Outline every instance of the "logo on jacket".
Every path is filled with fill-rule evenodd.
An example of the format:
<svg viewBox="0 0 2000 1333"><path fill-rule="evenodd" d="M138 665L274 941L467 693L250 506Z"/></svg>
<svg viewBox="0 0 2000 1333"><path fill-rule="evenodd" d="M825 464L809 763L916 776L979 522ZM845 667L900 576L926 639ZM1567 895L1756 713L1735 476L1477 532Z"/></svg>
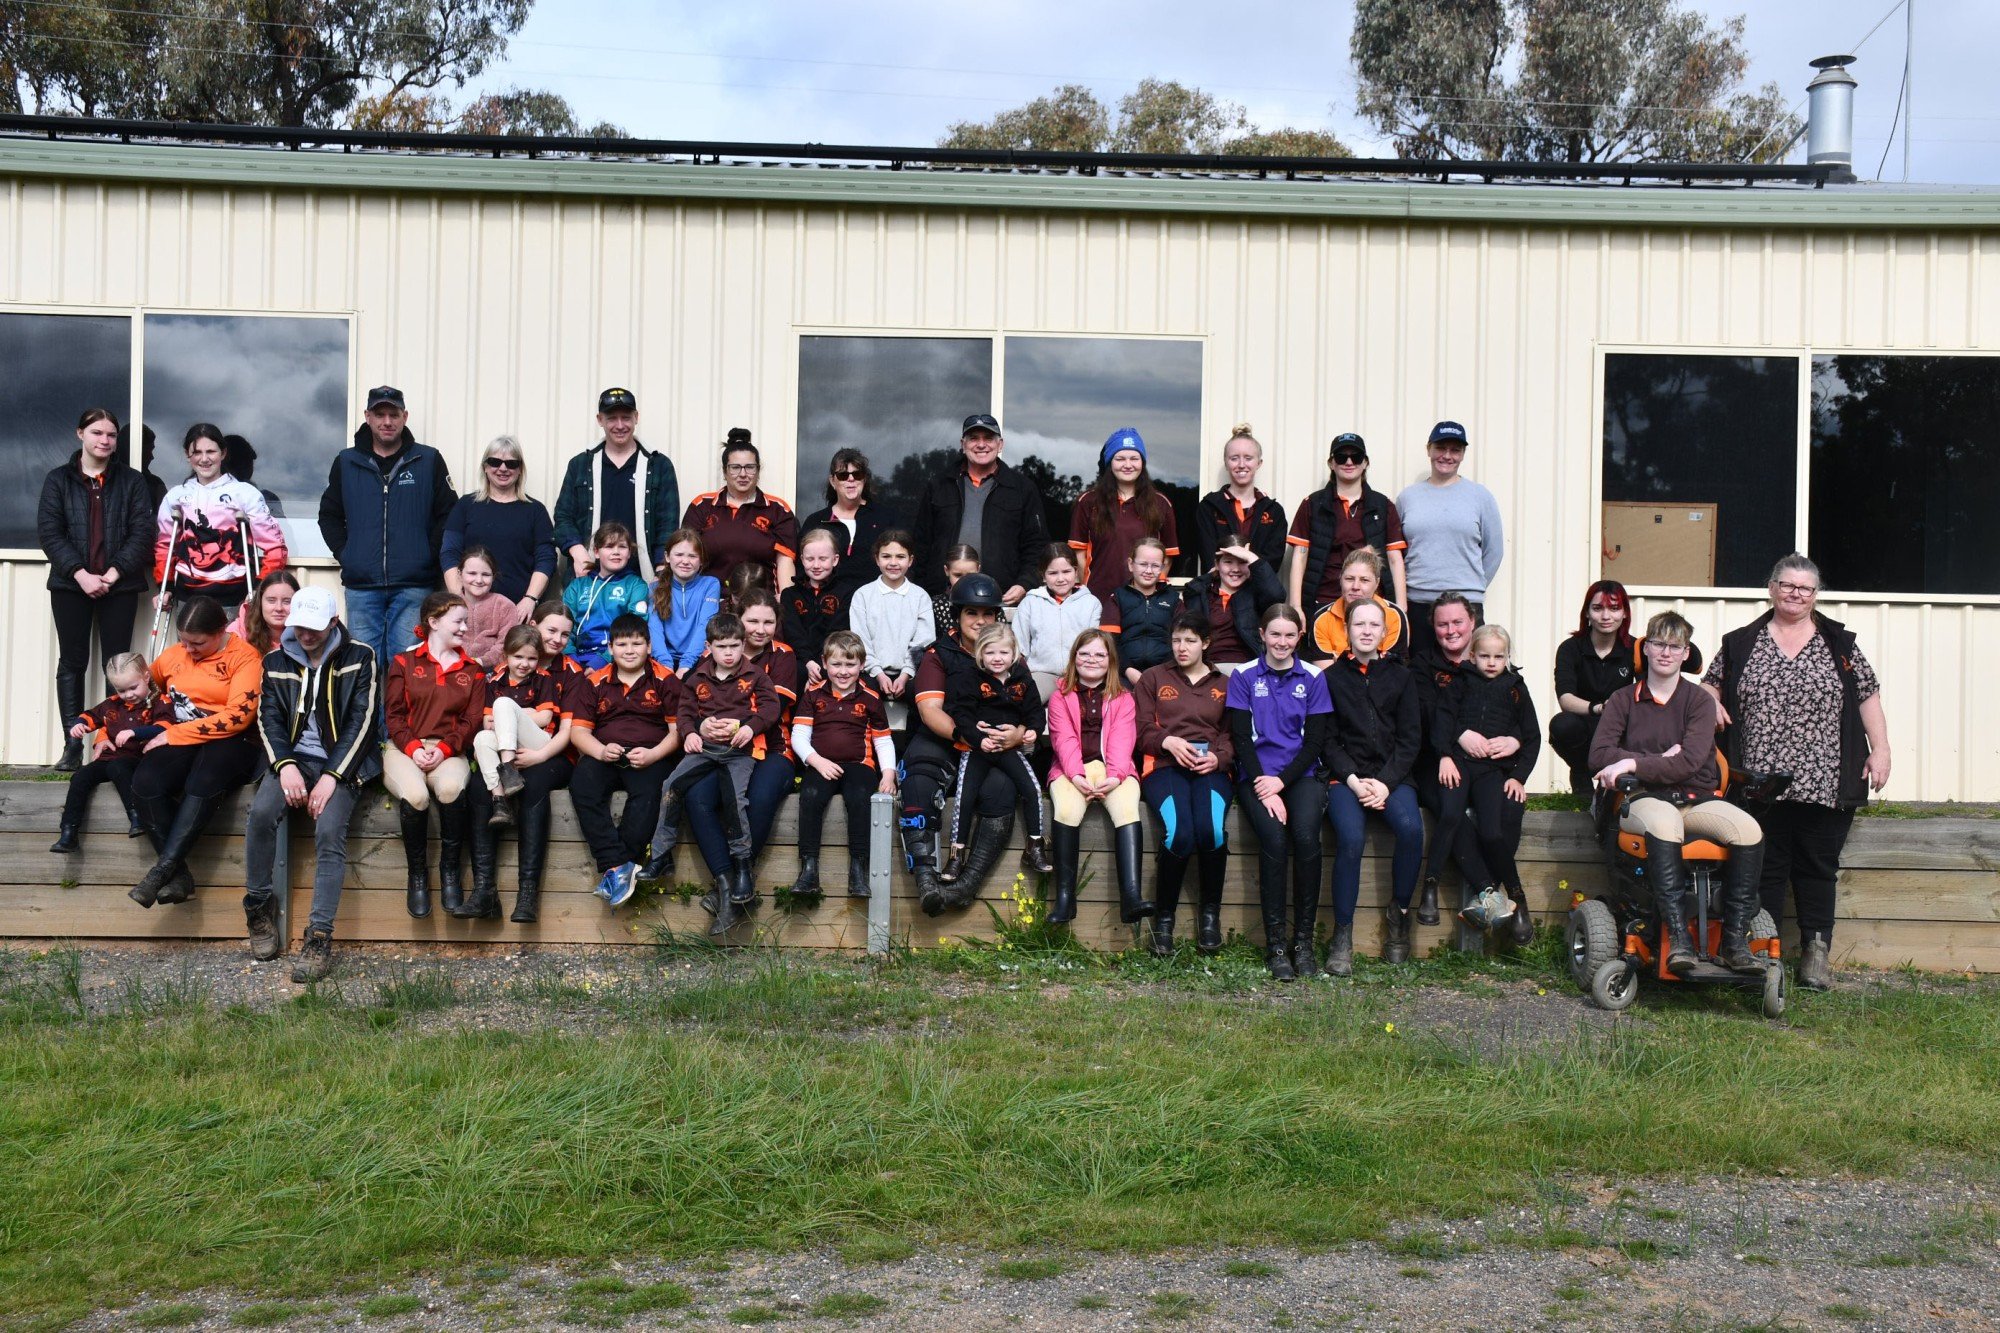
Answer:
<svg viewBox="0 0 2000 1333"><path fill-rule="evenodd" d="M771 525L769 517L759 515L753 519L753 526L761 532L769 532Z"/></svg>
<svg viewBox="0 0 2000 1333"><path fill-rule="evenodd" d="M711 685L705 681L697 684L695 688L696 697L701 700L706 701L712 698L713 691Z"/></svg>
<svg viewBox="0 0 2000 1333"><path fill-rule="evenodd" d="M981 682L979 687L981 698L989 700L996 699L998 695L992 684L985 682Z"/></svg>
<svg viewBox="0 0 2000 1333"><path fill-rule="evenodd" d="M1211 687L1210 693L1212 700L1216 702L1222 702L1226 701L1226 690L1219 686Z"/></svg>
<svg viewBox="0 0 2000 1333"><path fill-rule="evenodd" d="M840 608L840 599L832 593L827 593L820 598L820 609L823 614L836 614Z"/></svg>
<svg viewBox="0 0 2000 1333"><path fill-rule="evenodd" d="M1176 700L1180 697L1178 689L1170 685L1160 687L1157 698L1162 702Z"/></svg>
<svg viewBox="0 0 2000 1333"><path fill-rule="evenodd" d="M1307 684L1302 681L1295 684L1293 692L1293 696L1299 699L1303 699L1307 697L1308 689Z"/></svg>

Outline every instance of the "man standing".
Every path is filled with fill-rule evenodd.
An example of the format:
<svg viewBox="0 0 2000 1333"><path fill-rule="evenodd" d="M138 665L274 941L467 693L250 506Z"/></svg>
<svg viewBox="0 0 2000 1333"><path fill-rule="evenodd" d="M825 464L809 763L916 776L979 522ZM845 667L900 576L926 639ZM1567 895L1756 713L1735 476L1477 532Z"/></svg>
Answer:
<svg viewBox="0 0 2000 1333"><path fill-rule="evenodd" d="M331 592L309 586L296 594L279 647L266 656L257 728L269 769L253 799L245 830L246 914L251 953L260 962L275 959L282 950L272 881L276 841L284 834L290 809L304 808L314 820L317 855L309 923L292 979L298 984L323 978L331 968L331 933L345 875L347 830L359 786L381 773L380 749L375 743L379 710L375 663L370 649L349 639L339 625Z"/></svg>
<svg viewBox="0 0 2000 1333"><path fill-rule="evenodd" d="M568 464L553 514L555 544L570 560L569 578L582 577L592 566L591 536L603 522L621 522L634 534L633 549L638 572L650 585L664 559L664 540L677 526L681 512L675 466L665 455L645 448L636 437L638 414L635 395L628 389L613 387L600 393L597 421L604 437L598 445L574 456Z"/></svg>
<svg viewBox="0 0 2000 1333"><path fill-rule="evenodd" d="M369 391L364 423L355 433L353 447L341 451L332 464L319 512L320 532L341 567L349 636L372 651L379 674L396 653L410 646L422 600L441 583L440 551L444 526L457 498L444 460L436 449L416 442L409 430L404 396L397 388L382 386Z"/></svg>
<svg viewBox="0 0 2000 1333"><path fill-rule="evenodd" d="M1003 591L1002 600L1006 606L1017 606L1036 577L1040 555L1050 540L1040 496L1025 476L999 459L1005 443L996 419L984 412L967 417L962 425L962 465L954 472L930 480L915 518L916 578L932 593L944 591L943 555L950 546L964 542L979 551L982 572L993 577Z"/></svg>

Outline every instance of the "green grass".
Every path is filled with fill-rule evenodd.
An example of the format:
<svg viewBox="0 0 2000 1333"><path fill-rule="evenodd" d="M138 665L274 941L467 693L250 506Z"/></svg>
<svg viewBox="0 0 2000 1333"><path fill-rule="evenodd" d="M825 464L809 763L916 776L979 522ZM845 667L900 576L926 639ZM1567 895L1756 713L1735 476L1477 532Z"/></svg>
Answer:
<svg viewBox="0 0 2000 1333"><path fill-rule="evenodd" d="M388 1293L365 1298L359 1305L359 1311L365 1318L380 1319L417 1312L425 1306L422 1298L408 1293Z"/></svg>
<svg viewBox="0 0 2000 1333"><path fill-rule="evenodd" d="M1212 1305L1189 1293L1170 1291L1148 1295L1147 1315L1154 1319L1170 1321L1185 1321L1211 1309Z"/></svg>
<svg viewBox="0 0 2000 1333"><path fill-rule="evenodd" d="M206 1309L200 1305L186 1302L180 1302L153 1306L133 1316L130 1321L132 1326L138 1328L177 1328L196 1323L206 1317Z"/></svg>
<svg viewBox="0 0 2000 1333"><path fill-rule="evenodd" d="M827 1318L854 1318L876 1314L889 1308L891 1302L872 1293L858 1292L838 1292L822 1297L811 1306L810 1313L816 1317Z"/></svg>
<svg viewBox="0 0 2000 1333"><path fill-rule="evenodd" d="M1822 1313L1831 1318L1857 1322L1873 1319L1874 1313L1869 1307L1851 1303L1834 1303L1823 1307Z"/></svg>
<svg viewBox="0 0 2000 1333"><path fill-rule="evenodd" d="M241 1328L257 1328L270 1327L287 1322L303 1313L299 1307L279 1302L264 1302L247 1305L236 1310L229 1320L233 1326Z"/></svg>
<svg viewBox="0 0 2000 1333"><path fill-rule="evenodd" d="M1227 1260L1223 1266L1223 1271L1226 1276L1243 1278L1258 1277L1268 1277L1276 1275L1277 1269L1269 1264L1259 1260Z"/></svg>
<svg viewBox="0 0 2000 1333"><path fill-rule="evenodd" d="M1061 1276L1069 1267L1062 1259L1043 1257L1008 1259L995 1262L988 1267L987 1271L990 1276L1013 1281L1035 1281L1052 1279Z"/></svg>
<svg viewBox="0 0 2000 1333"><path fill-rule="evenodd" d="M760 1304L750 1304L737 1307L729 1311L728 1317L731 1322L737 1324L757 1324L777 1322L785 1317L782 1312L768 1305Z"/></svg>
<svg viewBox="0 0 2000 1333"><path fill-rule="evenodd" d="M1783 1025L1768 1024L1735 992L1646 993L1632 1022L1520 1051L1425 1027L1414 985L1476 988L1529 980L1573 1004L1547 940L1517 959L1442 958L1399 970L1368 963L1339 991L1277 987L1248 975L1252 950L1168 961L932 949L887 966L759 954L631 973L581 1000L606 1020L567 1032L370 1021L370 1011L328 989L312 1004L263 1014L205 1006L84 1018L72 954L0 956L0 1326L50 1329L116 1300L220 1286L300 1302L356 1277L383 1288L415 1272L544 1261L603 1268L628 1256L694 1261L733 1253L839 1247L849 1263L896 1262L910 1245L1016 1253L1153 1251L1186 1244L1191 1220L1214 1246L1313 1248L1385 1236L1405 1263L1428 1265L1466 1252L1439 1228L1501 1207L1541 1209L1544 1237L1575 1222L1556 1178L1650 1179L1683 1173L1896 1175L1926 1161L1977 1161L2000 1133L2000 986L1918 987L1894 979L1796 1002ZM619 1301L672 1301L670 1293L600 1276L571 1289L585 1322L620 1318ZM1990 1244L1994 1216L1967 1211L1934 1240L1938 1247Z"/></svg>
<svg viewBox="0 0 2000 1333"><path fill-rule="evenodd" d="M1112 1303L1108 1298L1092 1295L1085 1295L1077 1299L1074 1304L1075 1309L1087 1311L1097 1311L1111 1308Z"/></svg>

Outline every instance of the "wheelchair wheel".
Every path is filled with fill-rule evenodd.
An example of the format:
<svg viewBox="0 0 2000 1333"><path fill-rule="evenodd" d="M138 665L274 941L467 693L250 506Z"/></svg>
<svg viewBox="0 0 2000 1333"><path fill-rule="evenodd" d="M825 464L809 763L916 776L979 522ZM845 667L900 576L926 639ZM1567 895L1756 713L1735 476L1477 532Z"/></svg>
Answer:
<svg viewBox="0 0 2000 1333"><path fill-rule="evenodd" d="M1569 973L1578 989L1589 992L1599 968L1620 955L1622 945L1614 918L1608 906L1599 900L1586 900L1572 909L1568 916L1565 929L1565 948Z"/></svg>
<svg viewBox="0 0 2000 1333"><path fill-rule="evenodd" d="M1593 976L1590 989L1593 1000L1602 1008L1614 1012L1620 1012L1630 1007L1636 1000L1639 990L1639 979L1637 969L1628 965L1624 959L1617 958L1600 966Z"/></svg>
<svg viewBox="0 0 2000 1333"><path fill-rule="evenodd" d="M1762 1012L1766 1018L1775 1020L1782 1017L1786 1008L1786 993L1785 970L1781 964L1773 963L1767 965L1764 979Z"/></svg>

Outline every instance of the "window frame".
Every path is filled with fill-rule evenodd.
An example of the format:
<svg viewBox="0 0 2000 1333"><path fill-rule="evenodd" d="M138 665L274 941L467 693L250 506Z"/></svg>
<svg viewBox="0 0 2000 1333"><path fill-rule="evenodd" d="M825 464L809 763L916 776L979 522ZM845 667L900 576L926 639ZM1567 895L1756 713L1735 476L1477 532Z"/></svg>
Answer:
<svg viewBox="0 0 2000 1333"><path fill-rule="evenodd" d="M131 380L124 421L143 422L145 365L144 358L145 325L147 316L198 316L254 318L300 318L341 320L347 327L347 361L345 377L352 417L359 420L359 395L356 390L358 361L356 309L320 310L268 307L252 309L155 304L137 305L112 305L0 301L0 315L110 316L127 318L130 322ZM0 547L0 562L47 562L47 556L40 548ZM337 568L338 561L328 557L298 557L288 563L305 568Z"/></svg>
<svg viewBox="0 0 2000 1333"><path fill-rule="evenodd" d="M1746 345L1742 344L1598 342L1594 344L1591 408L1589 534L1593 577L1602 577L1604 481L1603 461L1606 359L1615 355L1715 356L1791 359L1796 363L1798 380L1793 551L1807 550L1811 515L1812 363L1816 356L1899 356L2000 358L2000 350L1864 345L1835 347L1809 344ZM2000 606L2000 593L1942 595L1927 593L1850 592L1832 586L1822 591L1822 601L1855 605L1878 604L1973 606ZM1769 596L1766 587L1646 585L1628 584L1632 596L1657 601L1763 602Z"/></svg>

